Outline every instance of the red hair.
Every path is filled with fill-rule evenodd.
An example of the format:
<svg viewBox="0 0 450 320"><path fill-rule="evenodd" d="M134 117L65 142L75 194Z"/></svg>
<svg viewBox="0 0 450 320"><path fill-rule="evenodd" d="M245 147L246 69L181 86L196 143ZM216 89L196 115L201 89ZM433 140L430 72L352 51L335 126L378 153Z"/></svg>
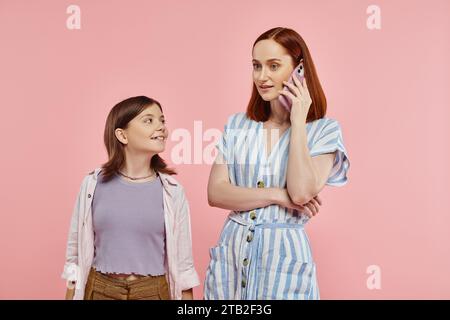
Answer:
<svg viewBox="0 0 450 320"><path fill-rule="evenodd" d="M264 40L271 39L284 47L295 63L294 68L299 64L301 59L303 60L306 81L312 101L307 117L306 122L310 122L325 117L327 107L326 98L318 78L314 64L308 48L302 37L294 30L287 28L278 27L269 30L260 35L253 44L253 49L257 42ZM268 121L271 110L269 101L264 101L258 92L254 82L251 97L246 111L247 117L255 121Z"/></svg>

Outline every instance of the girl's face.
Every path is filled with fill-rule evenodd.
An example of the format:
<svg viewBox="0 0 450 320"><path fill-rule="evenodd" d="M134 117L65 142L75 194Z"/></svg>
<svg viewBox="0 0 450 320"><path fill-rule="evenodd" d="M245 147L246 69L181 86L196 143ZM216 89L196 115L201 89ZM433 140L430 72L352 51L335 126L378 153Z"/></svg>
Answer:
<svg viewBox="0 0 450 320"><path fill-rule="evenodd" d="M164 151L166 142L168 135L168 131L165 125L165 121L164 116L157 104L152 104L145 109L128 123L127 129L116 129L116 135L121 142L125 144L130 151L156 154ZM122 132L118 134L117 130L122 130Z"/></svg>
<svg viewBox="0 0 450 320"><path fill-rule="evenodd" d="M283 81L288 81L289 78L294 69L292 58L281 45L271 39L258 41L253 49L253 80L256 87L263 100L270 101L278 98L279 94L278 91L283 89Z"/></svg>

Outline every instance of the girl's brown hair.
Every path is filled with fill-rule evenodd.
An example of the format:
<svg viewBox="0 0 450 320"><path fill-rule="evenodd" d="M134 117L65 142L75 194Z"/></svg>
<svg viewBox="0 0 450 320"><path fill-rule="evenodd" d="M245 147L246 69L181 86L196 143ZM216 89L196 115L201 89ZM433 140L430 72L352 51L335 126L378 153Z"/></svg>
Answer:
<svg viewBox="0 0 450 320"><path fill-rule="evenodd" d="M253 49L257 42L263 40L272 39L285 48L289 55L291 56L294 63L294 68L299 64L301 59L303 59L304 71L307 84L312 101L307 117L306 122L308 122L325 117L327 105L325 96L318 78L314 64L308 48L304 40L298 33L291 29L287 28L278 27L269 30L260 35L253 44ZM268 121L271 110L269 101L264 101L258 92L254 82L251 97L246 111L247 117L255 121Z"/></svg>
<svg viewBox="0 0 450 320"><path fill-rule="evenodd" d="M138 115L150 105L155 104L162 110L161 104L156 100L143 96L135 96L120 102L112 108L106 120L104 135L104 143L107 150L109 160L104 164L102 166L102 179L105 182L111 179L117 171L121 169L125 164L125 160L124 145L116 138L115 131L117 128L126 129L130 121ZM172 175L177 173L172 169L168 168L164 160L157 154L152 157L152 158L149 164L150 167L156 171Z"/></svg>

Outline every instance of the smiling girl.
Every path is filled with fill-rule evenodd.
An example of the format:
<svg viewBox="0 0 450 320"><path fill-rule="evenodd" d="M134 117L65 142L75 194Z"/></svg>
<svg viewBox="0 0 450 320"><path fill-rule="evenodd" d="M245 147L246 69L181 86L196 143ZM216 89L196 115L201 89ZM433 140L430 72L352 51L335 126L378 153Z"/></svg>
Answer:
<svg viewBox="0 0 450 320"><path fill-rule="evenodd" d="M246 113L238 113L230 116L217 146L219 153L211 171L208 186L208 200L210 205L231 211L222 230L218 245L210 250L211 259L207 270L204 291L205 299L320 299L316 275L316 266L312 257L312 252L304 226L318 211L321 201L318 195L325 185L342 186L348 181L346 175L349 168L348 156L344 146L340 125L336 120L326 117L326 101L310 54L305 42L297 32L286 28L274 28L264 33L255 40L252 53L253 75L253 89ZM287 82L294 69L301 61L304 65L305 82L301 83L295 76L293 85ZM290 112L279 103L280 94L286 97L293 103ZM288 86L290 90L282 91L284 85Z"/></svg>
<svg viewBox="0 0 450 320"><path fill-rule="evenodd" d="M165 148L168 132L160 103L146 96L138 96L124 100L113 107L107 118L104 133L104 141L109 159L101 168L97 168L85 177L81 186L72 216L66 251L66 262L62 276L68 283L67 299L104 300L134 300L193 299L192 288L200 283L193 264L189 207L182 187L171 175L176 173L167 167L164 161L159 155Z"/></svg>

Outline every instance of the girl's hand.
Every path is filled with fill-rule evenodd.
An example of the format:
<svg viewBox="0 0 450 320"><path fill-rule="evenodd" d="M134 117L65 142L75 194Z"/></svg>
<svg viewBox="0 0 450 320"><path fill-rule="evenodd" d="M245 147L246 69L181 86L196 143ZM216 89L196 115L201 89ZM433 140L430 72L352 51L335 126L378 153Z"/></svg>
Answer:
<svg viewBox="0 0 450 320"><path fill-rule="evenodd" d="M322 205L322 201L317 194L316 196L304 205L297 205L292 202L286 189L278 189L279 193L277 199L276 204L288 208L295 209L306 215L310 218L318 214L319 210L319 206Z"/></svg>
<svg viewBox="0 0 450 320"><path fill-rule="evenodd" d="M291 99L292 105L290 116L291 123L301 121L301 123L306 123L307 116L312 102L307 85L306 80L306 76L303 80L303 84L295 75L291 78L293 78L295 85L286 81L282 81L284 85L288 86L292 92L280 90L279 93Z"/></svg>
<svg viewBox="0 0 450 320"><path fill-rule="evenodd" d="M193 290L192 288L184 291L182 291L182 300L193 300Z"/></svg>
<svg viewBox="0 0 450 320"><path fill-rule="evenodd" d="M65 300L73 300L74 294L75 293L75 289L73 287L72 289L68 288L67 287L66 292Z"/></svg>

